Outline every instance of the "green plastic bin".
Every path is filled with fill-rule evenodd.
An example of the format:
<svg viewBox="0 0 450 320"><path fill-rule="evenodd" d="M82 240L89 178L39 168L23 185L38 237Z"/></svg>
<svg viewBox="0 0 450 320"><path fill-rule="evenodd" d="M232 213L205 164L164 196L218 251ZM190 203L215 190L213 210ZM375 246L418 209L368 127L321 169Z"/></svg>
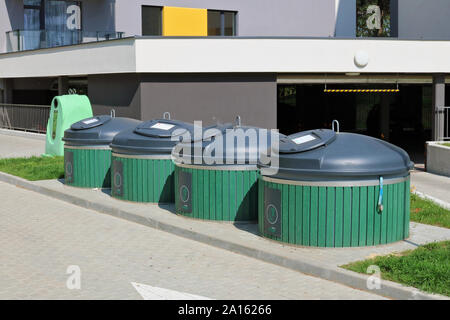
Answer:
<svg viewBox="0 0 450 320"><path fill-rule="evenodd" d="M49 155L64 156L64 143L62 139L64 135L65 130L69 129L72 124L85 118L92 117L92 108L88 97L84 95L70 94L72 95L67 95L57 96L53 98L51 105L50 113L46 133L46 141L45 154Z"/></svg>
<svg viewBox="0 0 450 320"><path fill-rule="evenodd" d="M280 139L279 169L277 173L269 175L265 173L265 167L261 165L261 176L259 180L259 232L264 237L295 245L318 247L347 247L370 246L395 242L409 237L410 183L409 171L413 165L405 151L384 141L362 135L346 133L336 133L330 130L311 130Z"/></svg>
<svg viewBox="0 0 450 320"><path fill-rule="evenodd" d="M109 145L116 134L124 130L135 127L142 121L126 118L114 117L107 115L101 115L82 120L73 124L70 129L66 130L63 138L64 146L65 184L72 186L87 188L110 188L111 184L110 178L111 164L111 149Z"/></svg>
<svg viewBox="0 0 450 320"><path fill-rule="evenodd" d="M257 166L259 146L259 134L262 128L235 126L227 124L205 129L201 141L194 140L182 142L175 148L173 153L175 164L175 197L176 213L188 217L205 220L236 222L248 222L257 220L258 212L258 180L259 170ZM191 157L185 157L181 151L185 148L195 148L195 144L199 145L199 154L203 154L217 141L219 136L222 136L223 148L223 157L219 163L208 156L198 157L191 151ZM237 133L246 135L252 131L256 133L257 139L251 143L248 139L244 145L239 146L233 142ZM238 161L238 154L245 155L245 159Z"/></svg>
<svg viewBox="0 0 450 320"><path fill-rule="evenodd" d="M170 120L170 115L168 119L158 119L145 122L133 129L122 132L115 137L111 145L112 149L112 196L118 199L136 202L161 203L174 203L174 165L171 156L172 149L178 141L177 137L193 130L193 125L182 121Z"/></svg>

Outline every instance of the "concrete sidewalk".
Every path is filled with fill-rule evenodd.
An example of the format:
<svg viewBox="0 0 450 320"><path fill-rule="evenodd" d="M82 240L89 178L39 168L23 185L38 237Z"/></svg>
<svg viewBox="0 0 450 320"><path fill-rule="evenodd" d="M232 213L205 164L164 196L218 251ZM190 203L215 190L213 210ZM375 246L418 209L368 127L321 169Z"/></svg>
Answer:
<svg viewBox="0 0 450 320"><path fill-rule="evenodd" d="M64 185L61 181L53 180L31 182L0 172L0 180L73 204L171 233L183 237L284 267L307 274L333 281L358 289L397 299L418 299L443 298L442 296L426 294L414 288L407 287L393 282L383 280L381 288L374 291L368 290L367 285L368 276L356 273L340 268L341 265L379 255L413 249L422 244L450 239L450 230L416 223L411 223L410 239L382 246L354 248L321 248L295 247L258 237L257 224L243 224L237 225L202 221L190 219L178 216L173 213L173 205L162 206L121 201L110 197L107 191L75 188Z"/></svg>
<svg viewBox="0 0 450 320"><path fill-rule="evenodd" d="M45 135L41 134L31 133L19 131L0 129L0 158L6 158L25 157L38 156L42 155L45 151Z"/></svg>
<svg viewBox="0 0 450 320"><path fill-rule="evenodd" d="M426 172L419 170L415 170L411 172L411 188L413 192L417 192L419 196L425 197L436 202L440 205L450 210L450 177L442 176Z"/></svg>

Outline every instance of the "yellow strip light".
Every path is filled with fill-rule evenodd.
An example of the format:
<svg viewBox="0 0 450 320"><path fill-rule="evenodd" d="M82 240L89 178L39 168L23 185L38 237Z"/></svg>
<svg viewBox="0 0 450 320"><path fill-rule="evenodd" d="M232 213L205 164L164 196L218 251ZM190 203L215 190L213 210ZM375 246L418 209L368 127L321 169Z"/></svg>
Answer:
<svg viewBox="0 0 450 320"><path fill-rule="evenodd" d="M324 89L324 92L327 93L397 93L401 90L397 89Z"/></svg>

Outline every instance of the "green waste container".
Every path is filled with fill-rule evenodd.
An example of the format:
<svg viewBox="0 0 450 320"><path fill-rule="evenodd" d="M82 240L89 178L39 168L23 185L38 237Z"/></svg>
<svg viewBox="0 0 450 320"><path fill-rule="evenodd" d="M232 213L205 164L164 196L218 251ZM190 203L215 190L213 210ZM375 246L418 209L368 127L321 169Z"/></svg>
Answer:
<svg viewBox="0 0 450 320"><path fill-rule="evenodd" d="M347 247L370 246L389 243L405 239L409 237L410 183L410 173L413 165L405 151L384 141L363 135L348 133L337 133L331 130L318 129L281 137L279 147L279 167L277 173L266 174L266 168L261 165L261 177L259 181L259 208L258 221L260 234L265 237L294 245L321 247Z"/></svg>
<svg viewBox="0 0 450 320"><path fill-rule="evenodd" d="M111 152L110 144L115 135L124 130L136 127L141 121L133 119L109 116L110 115L101 115L82 120L73 124L64 134L64 153L65 175L65 184L78 187L91 188L110 188L111 184L110 176Z"/></svg>
<svg viewBox="0 0 450 320"><path fill-rule="evenodd" d="M193 125L185 122L170 119L170 114L167 119L158 119L145 122L133 129L122 132L115 137L111 145L112 149L112 196L119 199L137 202L162 203L174 203L173 177L174 165L171 156L172 149L178 141L179 137L193 130Z"/></svg>
<svg viewBox="0 0 450 320"><path fill-rule="evenodd" d="M256 221L258 212L257 186L259 171L257 167L261 128L236 126L227 124L205 129L201 140L184 141L177 145L173 152L175 164L175 199L176 213L188 217L205 220L236 222L245 222ZM208 152L218 141L222 145L223 154L218 158L213 152ZM255 133L253 142L247 137L244 143L239 144L235 138L237 133L249 137L251 132ZM184 156L183 148L190 148L194 150L195 144L199 145L197 155L193 151L189 157ZM266 144L262 149L266 150Z"/></svg>
<svg viewBox="0 0 450 320"><path fill-rule="evenodd" d="M46 133L46 141L45 154L52 156L64 156L64 143L62 140L64 133L73 123L92 116L92 108L88 97L84 95L71 94L67 95L57 96L53 98L51 105L50 113Z"/></svg>

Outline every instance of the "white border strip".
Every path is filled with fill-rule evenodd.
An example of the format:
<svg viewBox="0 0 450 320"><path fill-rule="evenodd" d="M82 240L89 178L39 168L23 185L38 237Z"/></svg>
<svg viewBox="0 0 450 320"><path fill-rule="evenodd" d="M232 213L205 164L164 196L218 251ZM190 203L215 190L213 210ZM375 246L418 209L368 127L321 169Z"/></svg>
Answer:
<svg viewBox="0 0 450 320"><path fill-rule="evenodd" d="M359 180L343 181L303 181L287 180L267 177L263 175L263 181L271 182L281 184L304 186L334 187L351 187L374 186L379 186L379 180L365 180L357 181ZM387 185L399 183L409 180L410 176L408 176L401 178L388 179L383 181L383 185Z"/></svg>
<svg viewBox="0 0 450 320"><path fill-rule="evenodd" d="M258 170L257 166L255 165L225 165L227 164L221 165L213 165L209 166L203 165L196 165L184 164L176 162L175 161L175 165L179 167L193 169L204 170L225 171L254 171Z"/></svg>
<svg viewBox="0 0 450 320"><path fill-rule="evenodd" d="M108 146L102 145L104 146L98 145L100 146L74 146L66 145L65 144L64 149L68 149L85 150L110 150L112 149Z"/></svg>
<svg viewBox="0 0 450 320"><path fill-rule="evenodd" d="M112 156L119 158L138 159L145 159L164 160L172 160L171 155L141 155L121 154L113 152L112 152Z"/></svg>

